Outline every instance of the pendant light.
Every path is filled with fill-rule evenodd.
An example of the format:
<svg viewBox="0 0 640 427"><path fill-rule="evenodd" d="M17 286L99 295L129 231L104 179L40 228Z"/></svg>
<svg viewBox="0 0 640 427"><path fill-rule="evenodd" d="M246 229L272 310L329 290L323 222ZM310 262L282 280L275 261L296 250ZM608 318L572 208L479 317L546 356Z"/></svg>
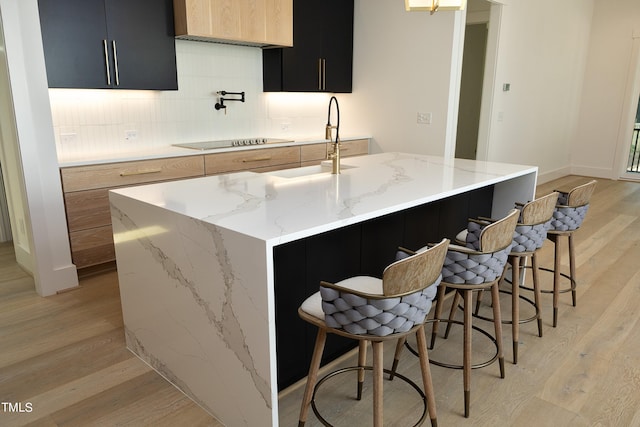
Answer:
<svg viewBox="0 0 640 427"><path fill-rule="evenodd" d="M463 10L466 6L466 0L405 0L405 5L406 11L430 11L432 15L437 11L448 11Z"/></svg>

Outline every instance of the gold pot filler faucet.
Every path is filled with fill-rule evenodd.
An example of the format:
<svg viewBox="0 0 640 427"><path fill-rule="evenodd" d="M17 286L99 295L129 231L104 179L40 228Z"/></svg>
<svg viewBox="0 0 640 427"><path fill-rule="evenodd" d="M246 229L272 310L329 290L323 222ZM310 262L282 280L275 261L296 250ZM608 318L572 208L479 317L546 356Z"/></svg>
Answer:
<svg viewBox="0 0 640 427"><path fill-rule="evenodd" d="M335 141L333 145L333 152L327 154L327 159L332 160L332 174L340 174L340 141L339 136L340 116L338 100L335 96L332 96L329 101L328 114L327 124L325 130L325 139L328 139L331 143L332 139L332 129L336 129L335 136ZM336 126L331 126L331 105L335 100L335 104L337 113L337 122Z"/></svg>

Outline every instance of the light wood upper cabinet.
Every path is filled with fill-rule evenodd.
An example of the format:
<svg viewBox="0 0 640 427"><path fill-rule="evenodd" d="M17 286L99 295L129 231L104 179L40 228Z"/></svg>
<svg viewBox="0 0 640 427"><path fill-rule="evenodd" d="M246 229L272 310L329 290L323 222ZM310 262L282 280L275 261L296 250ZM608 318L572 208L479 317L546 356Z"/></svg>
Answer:
<svg viewBox="0 0 640 427"><path fill-rule="evenodd" d="M293 0L266 0L266 39L273 42L270 44L281 46L293 46Z"/></svg>
<svg viewBox="0 0 640 427"><path fill-rule="evenodd" d="M226 41L230 43L247 44L261 46L269 45L286 46L293 46L293 0L174 0L175 32L178 38L201 40Z"/></svg>

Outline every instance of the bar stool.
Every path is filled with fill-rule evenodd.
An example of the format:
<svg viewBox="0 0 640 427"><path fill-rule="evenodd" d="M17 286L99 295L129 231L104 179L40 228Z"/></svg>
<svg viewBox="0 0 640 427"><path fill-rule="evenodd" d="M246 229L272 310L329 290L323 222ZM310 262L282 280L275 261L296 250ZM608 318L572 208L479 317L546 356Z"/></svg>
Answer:
<svg viewBox="0 0 640 427"><path fill-rule="evenodd" d="M503 320L502 324L512 324L512 333L513 363L518 364L519 324L537 320L539 338L543 336L540 303L540 292L537 253L544 243L553 213L559 196L559 192L554 192L525 204L516 203L516 208L520 210L520 216L514 232L513 244L507 260L511 265L511 291L504 291L512 295L512 314L511 319ZM521 272L526 264L527 258L531 258L532 279L534 295L534 301L521 296L519 292ZM535 310L535 315L525 319L520 319L520 297L531 304ZM462 240L464 244L472 246L477 237L473 233L469 233L465 230L457 236L455 240ZM476 301L475 316L482 319L491 321L494 319L479 315L479 309L482 297L481 290ZM457 306L452 306L453 311Z"/></svg>
<svg viewBox="0 0 640 427"><path fill-rule="evenodd" d="M592 180L565 192L556 190L560 193L547 236L554 244L554 269L540 268L545 271L550 271L554 273L553 290L542 290L546 293L553 293L553 327L557 326L559 293L572 292L572 304L575 308L577 302L576 289L575 254L573 235L580 227L586 215L591 197L595 189L597 181ZM569 262L569 275L561 272L561 238L566 238L568 242ZM569 279L571 287L560 289L560 276Z"/></svg>
<svg viewBox="0 0 640 427"><path fill-rule="evenodd" d="M337 371L358 370L357 400L361 398L364 370L373 370L373 413L374 427L383 425L383 367L383 342L415 333L418 341L424 393L406 377L397 376L412 384L426 402L422 416L416 426L424 422L428 410L432 426L437 426L436 408L424 330L424 321L432 305L441 276L441 272L449 241L445 238L437 245L391 264L385 268L382 279L366 276L352 277L334 284L321 282L320 291L305 300L297 312L302 319L318 327L318 331L300 413L299 427L305 425L310 403L315 414L324 425L330 425L319 413L315 405L316 390L326 378L337 373L330 373L317 383L317 378L327 333L333 333L359 341L358 366ZM371 367L365 366L367 340L371 342L373 351L373 363Z"/></svg>
<svg viewBox="0 0 640 427"><path fill-rule="evenodd" d="M431 363L448 368L463 369L464 397L464 416L469 418L470 406L471 369L481 368L490 365L498 359L501 379L505 377L502 341L502 332L498 284L503 275L513 241L513 236L520 211L513 208L503 219L492 222L469 220L468 229L476 234L477 238L474 249L458 245L450 245L448 250L442 272L442 283L438 288L430 348L434 346L439 322L462 324L464 329L463 348L463 365L455 365L431 359ZM489 333L472 324L472 293L478 290L490 290L492 295L495 337L491 337ZM496 347L496 354L488 361L472 365L472 328L491 338ZM451 289L455 292L453 304L457 305L462 297L464 314L462 322L452 319L441 319L441 315L446 289ZM396 350L395 367L401 351L403 342L399 340Z"/></svg>

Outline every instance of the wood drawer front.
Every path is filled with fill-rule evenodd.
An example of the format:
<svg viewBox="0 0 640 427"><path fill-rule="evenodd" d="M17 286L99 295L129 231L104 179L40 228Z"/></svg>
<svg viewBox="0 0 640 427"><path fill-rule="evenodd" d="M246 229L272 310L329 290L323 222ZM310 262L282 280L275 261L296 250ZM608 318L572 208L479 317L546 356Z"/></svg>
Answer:
<svg viewBox="0 0 640 427"><path fill-rule="evenodd" d="M301 162L319 161L326 160L327 156L327 143L320 143L322 144L301 145Z"/></svg>
<svg viewBox="0 0 640 427"><path fill-rule="evenodd" d="M323 143L319 144L301 145L301 166L305 166L318 164L319 162L327 159L327 153L333 151L332 143ZM341 156L344 157L368 154L369 152L369 142L368 139L358 140L341 141Z"/></svg>
<svg viewBox="0 0 640 427"><path fill-rule="evenodd" d="M109 189L99 189L95 190L90 190L68 193L64 195L67 217L68 228L70 232L103 226L111 224L110 210L108 194Z"/></svg>
<svg viewBox="0 0 640 427"><path fill-rule="evenodd" d="M115 260L115 250L114 246L111 225L73 232L69 234L71 247L72 259L77 268L82 268L99 264Z"/></svg>
<svg viewBox="0 0 640 427"><path fill-rule="evenodd" d="M203 156L187 156L183 157L170 158L96 165L76 167L61 168L61 173L64 192L70 192L84 190L132 185L160 181L200 176L204 176L204 163Z"/></svg>
<svg viewBox="0 0 640 427"><path fill-rule="evenodd" d="M274 166L289 164L300 165L300 146L282 147L266 149L261 149L205 155L205 171L206 175L210 175L238 171L254 170Z"/></svg>
<svg viewBox="0 0 640 427"><path fill-rule="evenodd" d="M362 140L354 140L343 142L341 142L341 148L340 152L342 157L346 157L360 155L364 155L369 153L369 142L367 138ZM332 151L331 147L328 151Z"/></svg>

